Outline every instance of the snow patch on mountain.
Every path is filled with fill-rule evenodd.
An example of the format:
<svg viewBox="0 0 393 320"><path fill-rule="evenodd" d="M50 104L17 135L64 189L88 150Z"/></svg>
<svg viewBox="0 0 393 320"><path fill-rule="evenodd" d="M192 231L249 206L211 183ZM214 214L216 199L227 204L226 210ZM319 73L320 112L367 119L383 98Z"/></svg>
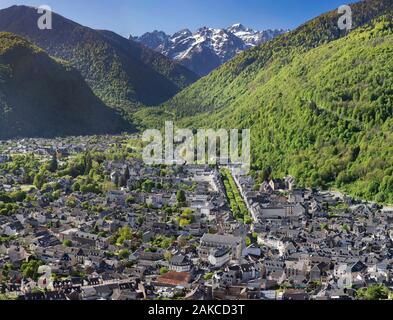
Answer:
<svg viewBox="0 0 393 320"><path fill-rule="evenodd" d="M286 32L288 30L274 30L256 31L246 27L239 23L225 29L219 29L203 27L193 33L187 29L181 30L172 35L168 35L162 31L154 31L143 35L139 37L130 37L131 40L137 41L161 53L166 56L179 62L200 75L203 76L234 57L239 53L243 51L261 44L272 39L277 36Z"/></svg>

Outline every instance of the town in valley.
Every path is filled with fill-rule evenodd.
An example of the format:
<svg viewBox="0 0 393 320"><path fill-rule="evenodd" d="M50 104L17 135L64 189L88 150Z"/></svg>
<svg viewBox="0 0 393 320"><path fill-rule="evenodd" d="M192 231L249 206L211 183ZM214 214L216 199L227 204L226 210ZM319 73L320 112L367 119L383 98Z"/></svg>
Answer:
<svg viewBox="0 0 393 320"><path fill-rule="evenodd" d="M121 135L117 136L93 136L50 139L33 139L5 140L0 142L0 299L12 300L325 300L374 298L391 299L393 267L393 208L351 198L338 192L298 188L293 177L270 177L259 184L251 175L239 175L233 166L198 165L148 166L141 159L142 143L137 136Z"/></svg>

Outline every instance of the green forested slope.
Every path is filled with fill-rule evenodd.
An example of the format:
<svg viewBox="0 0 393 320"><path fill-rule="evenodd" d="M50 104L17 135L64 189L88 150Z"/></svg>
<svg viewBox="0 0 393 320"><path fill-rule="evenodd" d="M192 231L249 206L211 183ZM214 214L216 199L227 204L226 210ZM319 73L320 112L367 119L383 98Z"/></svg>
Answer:
<svg viewBox="0 0 393 320"><path fill-rule="evenodd" d="M331 36L324 23L331 13L317 19L293 32L294 39L286 35L243 55L227 64L209 76L202 79L179 94L160 110L144 110L143 117L154 115L146 125L153 125L155 120L176 119L179 126L200 127L251 128L254 174L261 180L267 168L272 167L274 177L292 173L297 179L300 186L337 187L360 197L393 203L393 134L392 130L393 94L393 33L392 16L388 13L393 5L392 1L368 0L353 7L358 21L372 21L352 31L347 35ZM312 33L311 25L315 28L316 34ZM355 8L363 8L361 12ZM384 16L378 17L382 11Z"/></svg>
<svg viewBox="0 0 393 320"><path fill-rule="evenodd" d="M183 117L197 114L204 111L216 110L220 108L225 108L237 100L243 95L247 95L253 90L261 86L282 68L290 63L294 57L309 50L346 36L348 32L338 29L338 20L340 16L336 11L332 11L316 18L306 23L295 30L278 37L260 46L247 51L227 63L223 66L184 90L166 103L168 112L178 117ZM393 0L367 0L352 5L353 19L353 27L357 28L380 16L390 12L393 7Z"/></svg>
<svg viewBox="0 0 393 320"><path fill-rule="evenodd" d="M68 65L50 58L45 52L24 39L10 33L0 33L0 139L16 137L74 135L85 134L116 133L131 129L114 111L103 104L94 94L77 71Z"/></svg>
<svg viewBox="0 0 393 320"><path fill-rule="evenodd" d="M220 127L252 128L252 144L254 159L254 168L259 169L271 166L275 175L280 176L288 173L297 177L300 184L306 186L336 186L347 190L356 195L382 201L393 202L393 133L392 129L393 93L393 49L392 23L385 20L377 23L374 27L364 31L354 33L349 37L313 50L296 58L290 65L282 69L264 85L243 97L227 109L213 115L183 121L189 125L199 122L203 127L213 123Z"/></svg>

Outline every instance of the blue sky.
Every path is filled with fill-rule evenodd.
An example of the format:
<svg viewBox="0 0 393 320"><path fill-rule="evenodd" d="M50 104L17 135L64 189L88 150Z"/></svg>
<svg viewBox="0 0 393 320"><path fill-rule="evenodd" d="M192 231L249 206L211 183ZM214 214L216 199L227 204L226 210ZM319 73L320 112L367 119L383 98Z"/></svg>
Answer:
<svg viewBox="0 0 393 320"><path fill-rule="evenodd" d="M84 25L94 28L112 30L124 36L131 34L136 35L155 30L162 30L168 33L173 33L184 28L188 28L193 31L202 26L206 26L219 28L226 27L239 22L245 25L256 29L279 28L294 28L306 21L326 11L334 9L341 5L352 1L346 0L110 0L24 0L20 1L10 0L0 0L0 9L16 4L22 4L36 6L45 4L50 6L53 11Z"/></svg>

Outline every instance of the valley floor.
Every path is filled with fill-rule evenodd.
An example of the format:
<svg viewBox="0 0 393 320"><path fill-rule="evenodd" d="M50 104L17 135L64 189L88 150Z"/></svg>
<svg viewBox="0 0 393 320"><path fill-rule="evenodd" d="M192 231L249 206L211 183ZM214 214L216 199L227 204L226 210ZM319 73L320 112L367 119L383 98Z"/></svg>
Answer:
<svg viewBox="0 0 393 320"><path fill-rule="evenodd" d="M60 139L27 139L0 141L0 299L45 300L131 300L148 299L287 300L390 299L393 286L393 228L393 208L356 200L336 192L323 192L297 188L292 176L268 181L258 186L251 176L239 176L233 166L217 167L199 165L149 166L140 159L144 144L135 136L110 136L73 137Z"/></svg>

